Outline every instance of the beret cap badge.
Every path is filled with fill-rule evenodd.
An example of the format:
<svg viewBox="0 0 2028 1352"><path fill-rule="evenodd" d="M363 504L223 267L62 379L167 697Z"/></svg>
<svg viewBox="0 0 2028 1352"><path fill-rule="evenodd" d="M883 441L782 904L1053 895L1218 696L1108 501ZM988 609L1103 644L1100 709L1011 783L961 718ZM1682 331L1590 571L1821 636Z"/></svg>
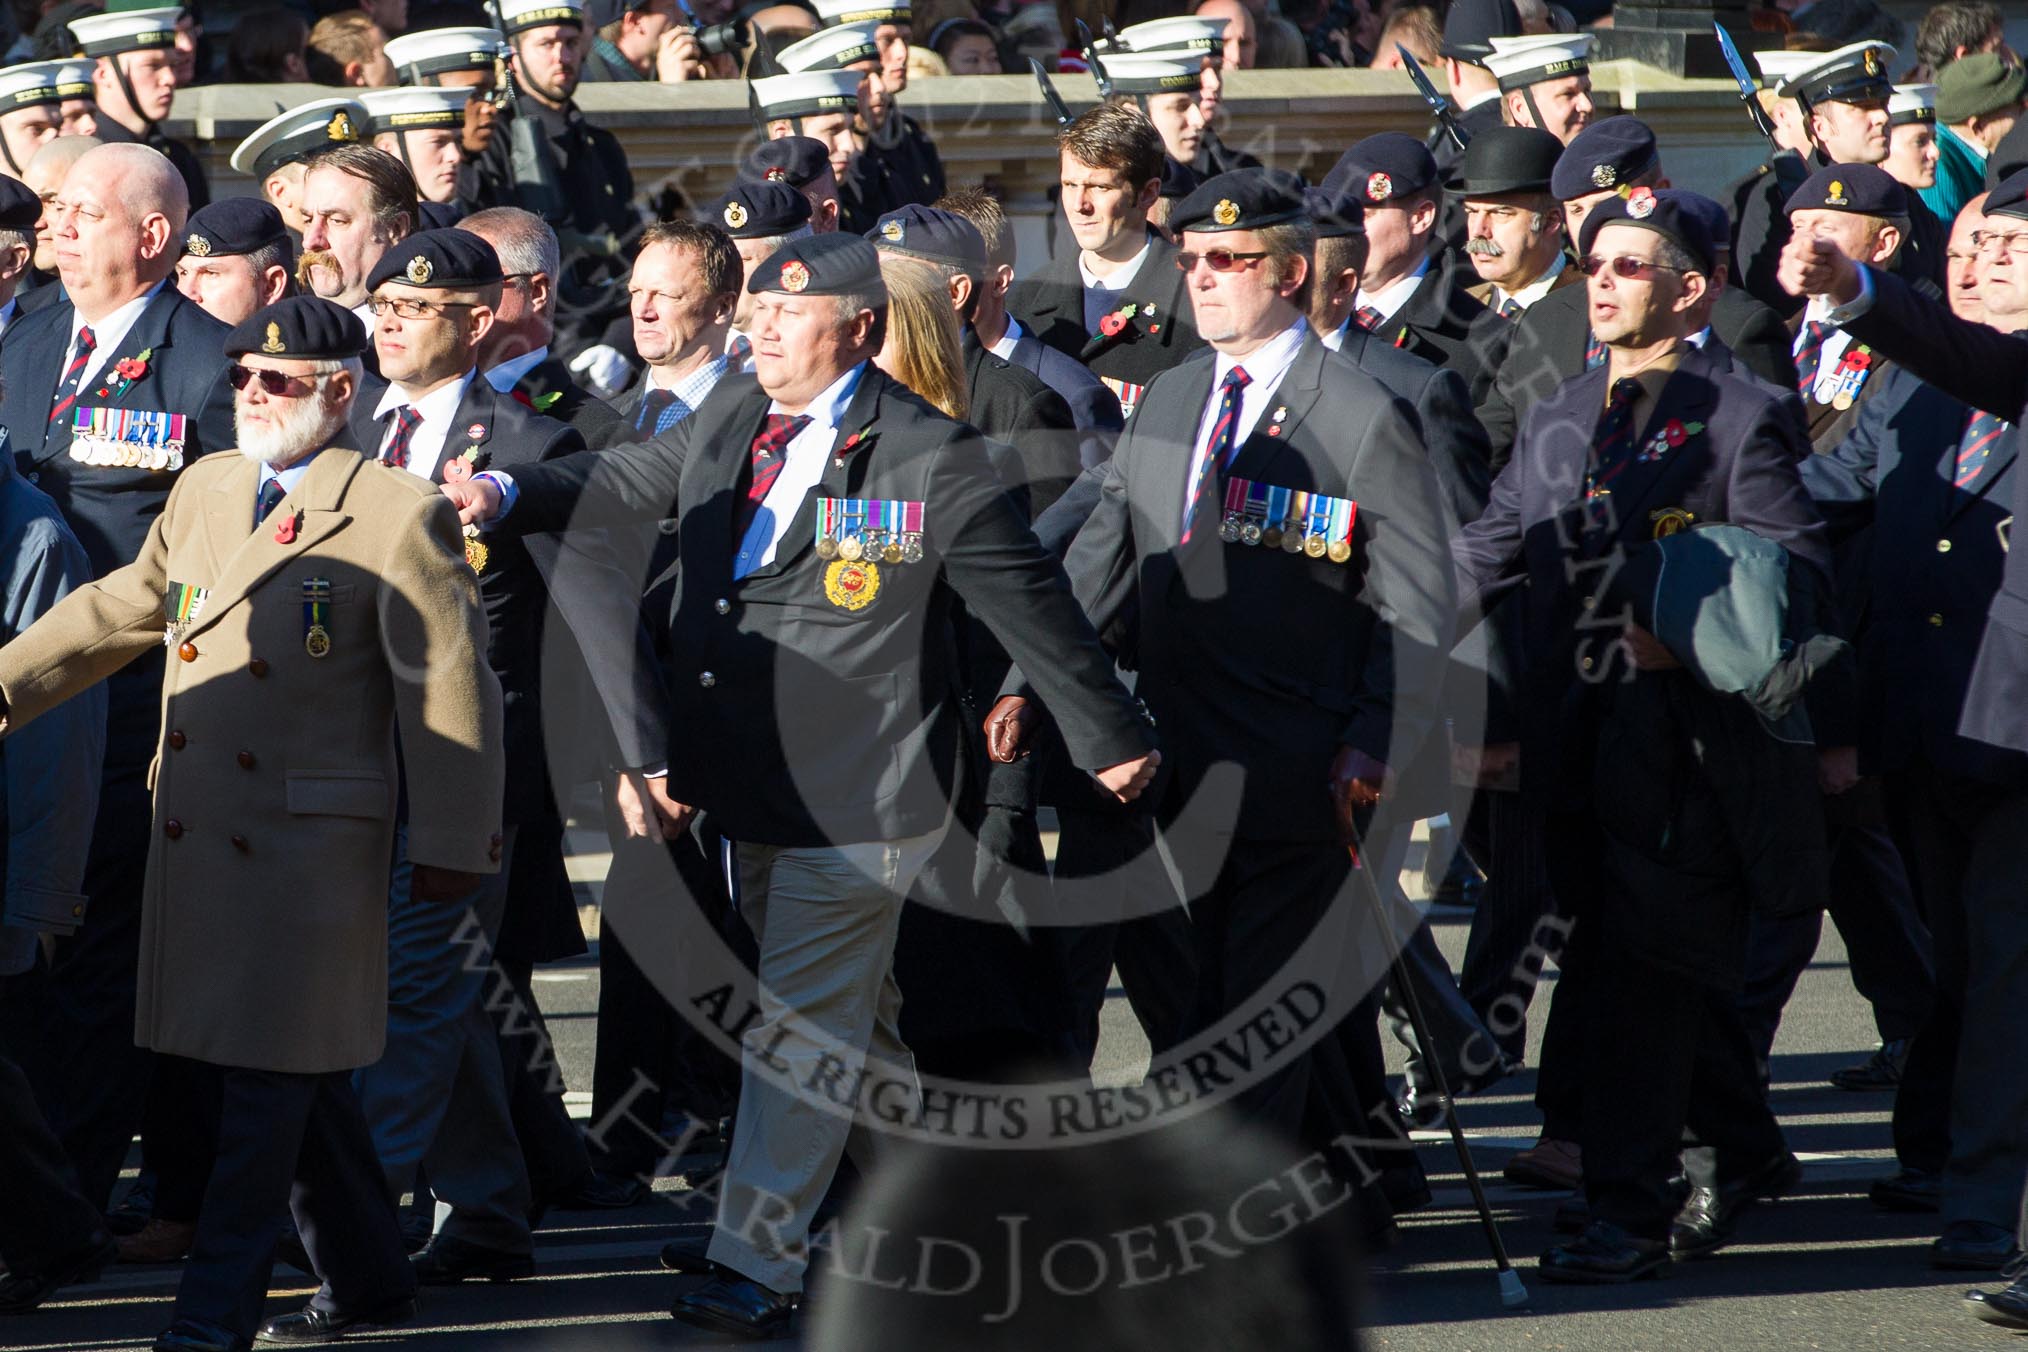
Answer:
<svg viewBox="0 0 2028 1352"><path fill-rule="evenodd" d="M1618 174L1617 167L1609 163L1603 163L1593 166L1590 176L1592 184L1601 189L1611 188L1615 186Z"/></svg>
<svg viewBox="0 0 2028 1352"><path fill-rule="evenodd" d="M210 241L206 236L199 234L192 234L187 237L185 247L187 252L196 257L206 257L212 252L212 246Z"/></svg>
<svg viewBox="0 0 2028 1352"><path fill-rule="evenodd" d="M1392 184L1389 175L1383 172L1377 172L1370 175L1367 181L1366 190L1369 199L1376 202L1386 201L1392 191Z"/></svg>
<svg viewBox="0 0 2028 1352"><path fill-rule="evenodd" d="M433 273L433 265L426 255L417 254L411 258L406 268L405 275L408 282L414 285L421 286L428 283Z"/></svg>
<svg viewBox="0 0 2028 1352"><path fill-rule="evenodd" d="M726 203L723 213L723 218L727 226L735 230L744 227L748 219L748 212L742 204L736 201Z"/></svg>
<svg viewBox="0 0 2028 1352"><path fill-rule="evenodd" d="M1656 199L1650 189L1637 189L1627 196L1627 215L1637 220L1644 220L1650 217L1656 209Z"/></svg>
<svg viewBox="0 0 2028 1352"><path fill-rule="evenodd" d="M790 293L800 293L809 285L811 278L809 270L803 262L792 259L782 265L780 272L780 279L783 289Z"/></svg>
<svg viewBox="0 0 2028 1352"><path fill-rule="evenodd" d="M765 172L764 177L766 181L779 182L787 181L788 177L786 170L779 166L770 166Z"/></svg>
<svg viewBox="0 0 2028 1352"><path fill-rule="evenodd" d="M903 242L905 234L905 228L903 223L899 218L887 220L881 223L879 229L882 238L890 242L897 243Z"/></svg>
<svg viewBox="0 0 2028 1352"><path fill-rule="evenodd" d="M1230 227L1238 221L1240 214L1238 206L1229 199L1220 199L1212 212L1215 223L1221 226Z"/></svg>
<svg viewBox="0 0 2028 1352"><path fill-rule="evenodd" d="M278 354L284 351L286 346L282 337L280 326L277 322L271 321L266 325L266 335L261 347L262 351L269 354Z"/></svg>
<svg viewBox="0 0 2028 1352"><path fill-rule="evenodd" d="M1849 201L1844 192L1844 183L1839 180L1832 180L1828 187L1825 199L1825 206L1841 207L1849 205Z"/></svg>

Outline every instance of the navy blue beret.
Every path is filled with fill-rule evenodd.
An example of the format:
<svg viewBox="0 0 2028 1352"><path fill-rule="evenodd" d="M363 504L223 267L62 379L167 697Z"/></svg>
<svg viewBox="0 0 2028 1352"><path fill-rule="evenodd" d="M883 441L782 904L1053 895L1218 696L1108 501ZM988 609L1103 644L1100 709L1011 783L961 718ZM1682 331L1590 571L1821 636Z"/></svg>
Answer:
<svg viewBox="0 0 2028 1352"><path fill-rule="evenodd" d="M503 281L503 270L493 246L478 235L459 228L418 231L389 247L368 276L369 290L391 281L418 287L449 290L472 289Z"/></svg>
<svg viewBox="0 0 2028 1352"><path fill-rule="evenodd" d="M878 249L906 254L982 275L989 261L983 235L971 221L953 212L911 203L882 215L865 237Z"/></svg>
<svg viewBox="0 0 2028 1352"><path fill-rule="evenodd" d="M2019 169L2007 175L1990 191L1983 209L1985 215L2003 215L2013 217L2028 217L2028 169Z"/></svg>
<svg viewBox="0 0 2028 1352"><path fill-rule="evenodd" d="M763 239L785 235L808 224L813 214L810 202L800 190L783 181L753 180L736 180L725 196L705 208L703 220L722 228L735 239Z"/></svg>
<svg viewBox="0 0 2028 1352"><path fill-rule="evenodd" d="M1365 235L1364 208L1359 198L1350 193L1322 188L1309 188L1305 194L1306 206L1314 227L1315 235L1318 239Z"/></svg>
<svg viewBox="0 0 2028 1352"><path fill-rule="evenodd" d="M790 241L757 266L745 289L750 293L777 291L792 294L837 295L849 294L876 295L884 304L886 289L880 273L878 251L862 237L847 233L828 233Z"/></svg>
<svg viewBox="0 0 2028 1352"><path fill-rule="evenodd" d="M185 229L184 254L194 257L246 255L288 238L280 211L267 201L249 197L230 197L214 201L190 215Z"/></svg>
<svg viewBox="0 0 2028 1352"><path fill-rule="evenodd" d="M0 176L0 228L29 231L34 229L42 214L42 204L36 193L19 180L9 176Z"/></svg>
<svg viewBox="0 0 2028 1352"><path fill-rule="evenodd" d="M1877 217L1906 217L1910 212L1907 189L1877 165L1864 163L1833 164L1812 174L1785 202L1785 212L1791 214L1799 210L1832 210Z"/></svg>
<svg viewBox="0 0 2028 1352"><path fill-rule="evenodd" d="M1225 230L1256 230L1308 218L1302 180L1288 171L1269 169L1242 169L1213 176L1204 181L1172 210L1168 223L1173 231L1215 232Z"/></svg>
<svg viewBox="0 0 2028 1352"><path fill-rule="evenodd" d="M740 181L770 181L785 182L798 189L805 188L831 170L829 152L823 143L810 137L790 136L762 142L744 160L738 175Z"/></svg>
<svg viewBox="0 0 2028 1352"><path fill-rule="evenodd" d="M1193 192L1202 180L1192 167L1165 155L1161 179L1160 199L1180 200Z"/></svg>
<svg viewBox="0 0 2028 1352"><path fill-rule="evenodd" d="M1600 229L1615 222L1647 229L1680 245L1698 261L1701 271L1710 272L1715 266L1719 251L1727 246L1723 232L1714 229L1714 223L1725 220L1723 208L1699 195L1676 189L1649 189L1644 187L1632 190L1629 194L1607 199L1586 214L1580 232L1580 254L1589 254Z"/></svg>
<svg viewBox="0 0 2028 1352"><path fill-rule="evenodd" d="M234 358L251 353L284 358L314 360L339 360L360 355L367 347L368 338L364 325L350 309L322 297L302 295L289 297L261 309L232 329L224 341L224 354Z"/></svg>
<svg viewBox="0 0 2028 1352"><path fill-rule="evenodd" d="M1326 189L1354 194L1368 207L1388 204L1431 188L1438 180L1437 166L1430 150L1412 136L1395 132L1383 132L1358 141L1344 153L1322 182Z"/></svg>
<svg viewBox="0 0 2028 1352"><path fill-rule="evenodd" d="M1565 202L1606 190L1621 189L1658 165L1657 143L1653 131L1636 117L1621 114L1588 124L1576 135L1559 156L1550 180L1550 193Z"/></svg>

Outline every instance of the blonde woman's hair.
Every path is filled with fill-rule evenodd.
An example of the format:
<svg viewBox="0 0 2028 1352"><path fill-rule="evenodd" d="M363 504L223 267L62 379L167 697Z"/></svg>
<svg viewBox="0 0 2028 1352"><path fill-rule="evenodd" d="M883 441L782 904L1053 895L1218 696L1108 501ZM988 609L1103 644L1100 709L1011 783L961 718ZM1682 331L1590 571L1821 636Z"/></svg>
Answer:
<svg viewBox="0 0 2028 1352"><path fill-rule="evenodd" d="M962 421L969 415L969 392L958 323L944 270L930 262L882 252L881 270L889 295L886 339L875 364L949 417Z"/></svg>

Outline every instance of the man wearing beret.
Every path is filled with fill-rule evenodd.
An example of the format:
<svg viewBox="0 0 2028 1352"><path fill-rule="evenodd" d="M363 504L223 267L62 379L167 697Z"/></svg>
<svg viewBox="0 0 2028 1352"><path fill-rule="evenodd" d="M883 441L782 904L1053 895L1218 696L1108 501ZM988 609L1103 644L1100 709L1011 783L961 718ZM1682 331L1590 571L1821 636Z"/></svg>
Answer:
<svg viewBox="0 0 2028 1352"><path fill-rule="evenodd" d="M1443 568L1447 534L1439 490L1410 407L1322 343L1296 303L1309 281L1314 238L1300 181L1276 171L1242 171L1210 178L1177 206L1180 253L1198 327L1212 347L1159 377L1104 468L1100 500L1073 543L1066 564L1093 624L1136 651L1140 694L1172 743L1155 798L1155 821L1180 871L1195 949L1196 993L1182 1032L1193 1037L1267 994L1267 982L1314 943L1327 910L1353 896L1348 848L1368 831L1382 860L1413 818L1395 803L1402 773L1434 727L1453 602ZM1308 1056L1298 1056L1234 1092L1239 1112L1294 1140L1312 1092ZM1020 753L1036 716L1015 676L988 720L989 749L1001 761ZM1355 981L1335 980L1332 1015L1345 1018L1385 970L1384 955ZM1382 950L1344 939L1362 957ZM1269 637L1303 634L1293 646Z"/></svg>
<svg viewBox="0 0 2028 1352"><path fill-rule="evenodd" d="M0 177L0 338L23 313L16 292L31 271L35 242L35 232L43 210L39 197L18 179Z"/></svg>
<svg viewBox="0 0 2028 1352"><path fill-rule="evenodd" d="M678 517L680 563L671 618L673 725L667 788L676 801L706 809L736 841L742 910L759 940L760 1017L746 1032L738 1124L708 1255L720 1275L678 1303L677 1317L734 1335L773 1335L787 1323L805 1277L811 1219L846 1148L852 1122L802 1091L832 1044L856 1071L909 1066L890 969L901 901L944 833L960 728L944 625L956 601L981 618L1052 699L1074 758L1125 799L1139 794L1159 761L1147 729L1056 568L1027 529L968 429L943 417L873 367L887 313L877 251L857 236L834 234L790 242L754 274L756 377L728 376L693 414L660 440L444 485L468 522L488 524L487 538Z"/></svg>
<svg viewBox="0 0 2028 1352"><path fill-rule="evenodd" d="M823 234L839 228L839 186L826 145L808 136L791 135L760 142L742 164L738 177L742 182L779 181L803 192L813 208L810 222L812 233Z"/></svg>
<svg viewBox="0 0 2028 1352"><path fill-rule="evenodd" d="M381 1054L387 1013L386 868L404 776L417 892L440 899L458 894L499 867L500 687L484 664L485 618L454 520L421 483L375 470L344 436L365 333L345 310L316 298L293 298L255 314L225 341L241 451L205 457L184 475L134 560L74 594L0 654L0 695L10 731L142 656L170 645L153 800L135 1037L142 1046L216 1067L224 1083L221 1136L173 1323L155 1342L158 1352L243 1352L259 1329L273 1249L290 1209L322 1285L307 1307L267 1326L285 1341L412 1317L414 1283L350 1077ZM348 729L300 713L319 704L354 710Z"/></svg>
<svg viewBox="0 0 2028 1352"><path fill-rule="evenodd" d="M277 207L252 197L223 198L192 214L186 227L175 272L177 289L187 298L224 323L235 325L293 292L294 248Z"/></svg>
<svg viewBox="0 0 2028 1352"><path fill-rule="evenodd" d="M810 198L779 179L737 180L723 197L706 207L701 218L730 235L742 264L742 278L727 337L726 353L736 371L751 370L752 346L748 333L755 302L746 286L760 266L786 243L813 235Z"/></svg>
<svg viewBox="0 0 2028 1352"><path fill-rule="evenodd" d="M1690 345L1717 263L1719 210L1675 190L1639 188L1591 209L1579 235L1592 325L1607 358L1531 408L1487 511L1453 547L1468 614L1509 579L1523 577L1525 643L1521 791L1543 806L1548 867L1558 902L1575 921L1543 1056L1582 1076L1576 1130L1591 1221L1580 1238L1543 1256L1545 1277L1578 1283L1627 1282L1724 1247L1745 1207L1793 1185L1799 1171L1761 1094L1737 1003L1750 905L1785 911L1822 904L1824 862L1811 747L1774 741L1745 700L1713 695L1684 677L1667 648L1631 623L1608 587L1626 553L1664 535L1712 521L1744 526L1787 548L1798 634L1807 633L1830 562L1822 526L1797 477L1801 433L1777 394ZM1778 788L1785 811L1740 812L1745 796L1718 783ZM1683 1157L1693 1193L1681 1207L1671 1185L1687 1126L1700 1148Z"/></svg>
<svg viewBox="0 0 2028 1352"><path fill-rule="evenodd" d="M2008 1040L1990 1035L2023 1008L2020 954L2021 833L2028 828L2028 797L2005 753L2027 751L2028 580L2011 554L2011 517L2000 541L2006 555L1998 590L1984 606L1978 588L1923 617L1923 646L1974 652L1952 724L1960 744L1947 757L1928 749L1915 761L1910 789L1916 862L1935 945L1939 1005L1910 1059L1926 1057L1931 1037L1956 1039L1955 1085L1951 1093L1950 1154L1941 1185L1942 1233L1931 1260L1943 1267L2003 1267L2019 1252L2014 1228L2023 1174L2019 1127L2024 1115L2022 1079L2007 1066ZM1781 281L1799 296L1824 297L1833 321L1965 406L1951 459L1951 512L1960 514L1986 495L1985 476L2013 470L2022 449L2023 406L2028 403L2028 344L2019 331L2028 307L2028 171L2020 171L1991 190L1977 241L1984 325L1957 318L1895 276L1852 260L1829 241L1797 237L1782 256ZM2009 508L2015 518L2024 510L2023 476L2015 470ZM2028 1315L2028 1299L2013 1291L2015 1316Z"/></svg>
<svg viewBox="0 0 2028 1352"><path fill-rule="evenodd" d="M1992 52L1980 52L1953 61L1938 77L1935 111L1938 158L1935 183L1919 195L1941 220L1951 221L1964 204L1988 186L1988 165L2000 143L2021 120L2024 98L2028 98L2028 72L2019 63Z"/></svg>
<svg viewBox="0 0 2028 1352"><path fill-rule="evenodd" d="M1431 153L1411 136L1389 132L1369 137L1348 148L1324 179L1324 190L1358 197L1364 210L1368 258L1348 321L1411 353L1461 373L1475 402L1482 396L1510 336L1509 327L1467 292L1475 277L1463 274L1454 254L1438 247L1437 225L1445 195Z"/></svg>
<svg viewBox="0 0 2028 1352"><path fill-rule="evenodd" d="M1553 291L1528 308L1515 324L1512 340L1477 410L1489 436L1496 472L1506 461L1520 417L1566 381L1604 360L1605 350L1590 326L1588 292L1580 286ZM1551 176L1551 192L1563 205L1566 239L1575 239L1587 212L1639 188L1660 189L1669 185L1652 130L1636 118L1622 114L1590 124L1564 149ZM1729 276L1705 304L1709 314L1709 335L1693 334L1690 341L1702 346L1716 339L1757 376L1786 389L1796 385L1790 335L1779 315L1731 283Z"/></svg>

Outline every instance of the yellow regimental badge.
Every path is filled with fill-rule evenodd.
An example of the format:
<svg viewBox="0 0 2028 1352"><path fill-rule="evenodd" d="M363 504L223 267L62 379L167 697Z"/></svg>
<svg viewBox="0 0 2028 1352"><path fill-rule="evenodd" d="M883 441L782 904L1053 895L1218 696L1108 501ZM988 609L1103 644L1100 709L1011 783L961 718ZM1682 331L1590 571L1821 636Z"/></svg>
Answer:
<svg viewBox="0 0 2028 1352"><path fill-rule="evenodd" d="M825 571L824 584L826 597L833 604L848 611L862 610L875 599L880 588L880 576L878 566L870 560L856 561L841 558L830 563Z"/></svg>

